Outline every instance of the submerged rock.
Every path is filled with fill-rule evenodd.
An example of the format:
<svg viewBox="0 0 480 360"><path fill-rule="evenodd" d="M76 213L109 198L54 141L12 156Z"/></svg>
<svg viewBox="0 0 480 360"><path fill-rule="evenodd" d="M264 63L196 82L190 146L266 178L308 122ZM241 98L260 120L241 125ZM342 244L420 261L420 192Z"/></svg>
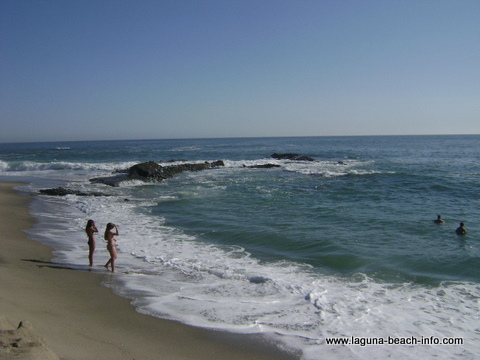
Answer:
<svg viewBox="0 0 480 360"><path fill-rule="evenodd" d="M84 196L110 196L108 195L103 193L95 192L83 192L75 190L68 189L61 187L57 187L59 188L43 189L39 190L40 194L44 195L59 196L71 195Z"/></svg>
<svg viewBox="0 0 480 360"><path fill-rule="evenodd" d="M302 156L298 154L293 153L289 153L281 154L275 153L270 156L273 158L279 160L285 160L304 161L314 161L316 160L312 158L307 156Z"/></svg>
<svg viewBox="0 0 480 360"><path fill-rule="evenodd" d="M281 167L281 165L268 163L269 164L263 164L247 166L245 164L244 167L251 168L276 168Z"/></svg>
<svg viewBox="0 0 480 360"><path fill-rule="evenodd" d="M252 283L257 284L262 284L268 282L270 279L266 277L262 276L252 276L247 279Z"/></svg>

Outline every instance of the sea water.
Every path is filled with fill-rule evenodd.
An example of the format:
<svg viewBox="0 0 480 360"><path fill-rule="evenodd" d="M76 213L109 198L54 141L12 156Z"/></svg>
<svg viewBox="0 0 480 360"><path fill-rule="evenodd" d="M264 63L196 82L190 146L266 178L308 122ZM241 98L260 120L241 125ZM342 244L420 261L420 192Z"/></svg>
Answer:
<svg viewBox="0 0 480 360"><path fill-rule="evenodd" d="M60 197L37 195L32 205L32 212L39 222L29 231L30 237L55 247L55 261L88 270L88 248L84 227L88 219L94 219L99 229L93 271L105 274L104 284L122 296L128 297L139 312L196 326L237 333L260 334L305 359L413 359L438 357L444 359L476 359L480 353L480 136L379 136L375 137L327 137L158 140L11 144L0 144L0 176L2 180L23 180L29 183L20 190L36 193L40 189L60 186L83 191L100 191L110 196L88 197L71 195ZM89 179L152 160L162 165L224 160L224 167L197 172L186 172L158 183L128 182L117 188L90 183ZM117 271L112 274L102 267L109 257L101 237L108 221L119 225ZM461 345L427 344L371 345L389 339L413 339L460 339ZM275 152L311 156L315 161L276 160L270 157ZM454 231L461 221L465 223L468 235L458 236ZM357 342L349 345L328 345L332 338ZM272 168L252 168L248 166L266 164L280 165ZM441 226L433 222L439 213L445 221Z"/></svg>

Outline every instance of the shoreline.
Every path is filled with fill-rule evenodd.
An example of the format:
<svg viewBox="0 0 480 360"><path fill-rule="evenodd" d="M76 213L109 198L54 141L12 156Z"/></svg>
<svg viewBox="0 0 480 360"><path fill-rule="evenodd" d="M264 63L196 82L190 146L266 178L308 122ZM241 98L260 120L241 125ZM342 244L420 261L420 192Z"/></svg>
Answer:
<svg viewBox="0 0 480 360"><path fill-rule="evenodd" d="M175 322L138 313L130 301L115 294L109 289L101 285L105 275L94 272L76 270L68 265L52 262L53 248L30 239L24 231L31 228L35 221L29 211L30 197L21 195L14 187L23 183L0 181L0 242L2 249L0 256L0 282L3 288L0 298L0 315L16 328L20 321L28 321L45 340L47 346L63 360L88 360L100 358L105 360L186 359L248 359L281 360L295 359L299 357L282 351L274 345L262 340L262 335L242 335L197 328Z"/></svg>

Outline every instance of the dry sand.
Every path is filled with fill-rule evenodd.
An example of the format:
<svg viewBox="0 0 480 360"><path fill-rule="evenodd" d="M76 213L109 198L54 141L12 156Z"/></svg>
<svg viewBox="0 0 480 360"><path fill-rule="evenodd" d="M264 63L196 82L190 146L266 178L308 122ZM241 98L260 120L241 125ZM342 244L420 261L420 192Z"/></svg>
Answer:
<svg viewBox="0 0 480 360"><path fill-rule="evenodd" d="M52 248L32 240L22 231L30 228L35 220L28 214L30 198L19 194L13 187L20 184L0 182L0 359L20 359L105 360L210 359L296 359L265 343L258 337L235 335L195 328L171 321L163 320L137 313L128 300L113 294L111 290L100 285L104 275L87 271L75 270L67 265L52 263ZM21 321L23 325L15 331Z"/></svg>

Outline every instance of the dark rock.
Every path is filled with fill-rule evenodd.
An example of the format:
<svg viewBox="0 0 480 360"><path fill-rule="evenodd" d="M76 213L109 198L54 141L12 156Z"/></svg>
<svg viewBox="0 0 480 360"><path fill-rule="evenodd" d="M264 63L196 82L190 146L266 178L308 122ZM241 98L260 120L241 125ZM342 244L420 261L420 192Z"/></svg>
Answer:
<svg viewBox="0 0 480 360"><path fill-rule="evenodd" d="M129 169L128 176L131 179L139 179L143 180L146 179L149 181L160 181L166 178L163 174L163 167L157 163L153 161L143 163L137 164L133 166Z"/></svg>
<svg viewBox="0 0 480 360"><path fill-rule="evenodd" d="M301 156L297 154L293 153L289 153L281 154L275 153L270 156L278 160L285 160L304 161L316 161L313 158L305 156Z"/></svg>
<svg viewBox="0 0 480 360"><path fill-rule="evenodd" d="M245 166L244 164L244 167L251 168L276 168L281 167L281 165L268 163L269 164L263 164L257 165Z"/></svg>
<svg viewBox="0 0 480 360"><path fill-rule="evenodd" d="M59 188L43 189L39 190L40 194L44 195L57 196L73 195L82 196L109 196L109 195L97 192L83 192L75 190L68 189L61 187L57 187Z"/></svg>
<svg viewBox="0 0 480 360"><path fill-rule="evenodd" d="M161 181L165 179L170 178L177 174L187 171L199 171L209 169L220 166L224 166L223 161L199 163L191 163L167 166L160 166L155 162L151 161L144 163L138 164L131 167L129 173L129 178L143 180L141 181L156 182Z"/></svg>
<svg viewBox="0 0 480 360"><path fill-rule="evenodd" d="M162 166L153 161L137 164L128 169L127 174L123 175L119 175L89 179L93 183L102 183L111 186L119 186L120 183L124 181L135 180L139 180L145 182L159 182L166 179L171 178L176 175L186 171L198 171L216 168L224 165L223 161L219 160L214 162L196 163L191 163L167 166Z"/></svg>
<svg viewBox="0 0 480 360"><path fill-rule="evenodd" d="M249 281L254 284L262 284L267 282L271 279L261 276L252 276L248 278Z"/></svg>

